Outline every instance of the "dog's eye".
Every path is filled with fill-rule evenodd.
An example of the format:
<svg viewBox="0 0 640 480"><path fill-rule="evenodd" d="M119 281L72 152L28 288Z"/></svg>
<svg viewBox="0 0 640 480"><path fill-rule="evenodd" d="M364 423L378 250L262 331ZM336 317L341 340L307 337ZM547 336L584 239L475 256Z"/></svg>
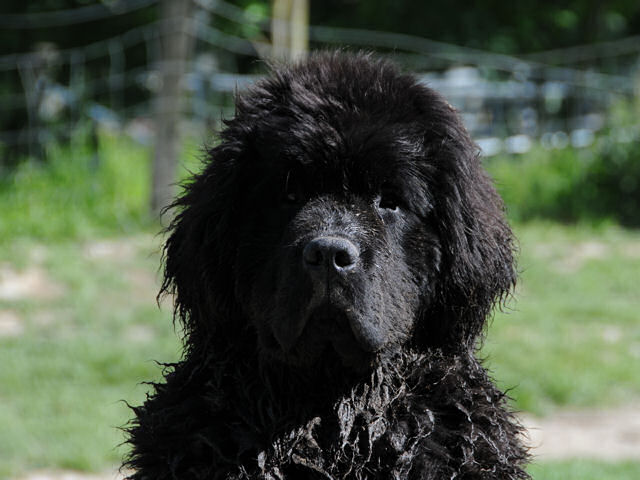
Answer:
<svg viewBox="0 0 640 480"><path fill-rule="evenodd" d="M302 200L303 196L302 190L299 182L293 172L289 170L285 179L284 191L282 197L282 202L286 204L294 205L299 203Z"/></svg>
<svg viewBox="0 0 640 480"><path fill-rule="evenodd" d="M401 201L396 194L390 191L383 190L381 194L378 196L376 201L378 209L387 211L392 212L397 212L401 205Z"/></svg>
<svg viewBox="0 0 640 480"><path fill-rule="evenodd" d="M387 210L396 211L399 207L399 203L395 197L387 195L381 195L378 200L378 208Z"/></svg>
<svg viewBox="0 0 640 480"><path fill-rule="evenodd" d="M298 201L298 196L293 192L285 192L284 199L285 202L291 204L296 204Z"/></svg>

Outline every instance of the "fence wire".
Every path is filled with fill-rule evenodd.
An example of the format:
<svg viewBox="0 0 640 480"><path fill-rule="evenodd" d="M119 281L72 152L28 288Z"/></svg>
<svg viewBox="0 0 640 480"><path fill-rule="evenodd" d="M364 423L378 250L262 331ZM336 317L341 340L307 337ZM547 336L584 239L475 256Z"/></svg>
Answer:
<svg viewBox="0 0 640 480"><path fill-rule="evenodd" d="M347 46L357 49L379 50L415 73L421 81L444 94L462 113L465 123L487 156L502 152L523 153L537 143L554 148L570 145L584 147L593 143L606 124L605 119L613 103L631 101L637 96L640 67L640 36L519 56L503 55L397 33L313 25L309 28L312 47ZM126 31L119 31L104 39L63 49L49 45L30 51L0 56L0 72L18 79L20 88L15 87L0 96L0 107L12 121L0 123L0 149L52 141L62 133L67 136L88 122L98 128L120 129L136 137L137 126L153 117L153 105L160 88L160 46L168 28L160 21L153 21ZM194 0L195 10L187 28L194 44L194 54L188 63L182 87L187 98L183 119L203 131L219 127L220 119L232 113L234 92L254 82L261 74L239 74L237 68L237 58L260 59L270 55L269 32L271 19L258 16L222 0ZM145 8L158 9L157 0L129 0L50 12L0 16L0 29L42 29L72 26L95 21L109 21L116 27L119 16ZM225 32L215 26L221 21L234 22L240 26L253 25L259 33L250 38ZM135 48L145 51L137 64L129 61ZM610 63L607 72L599 67L601 60ZM629 131L638 132L638 124L630 124ZM264 65L260 62L254 62L257 71ZM138 135L140 141L150 141Z"/></svg>

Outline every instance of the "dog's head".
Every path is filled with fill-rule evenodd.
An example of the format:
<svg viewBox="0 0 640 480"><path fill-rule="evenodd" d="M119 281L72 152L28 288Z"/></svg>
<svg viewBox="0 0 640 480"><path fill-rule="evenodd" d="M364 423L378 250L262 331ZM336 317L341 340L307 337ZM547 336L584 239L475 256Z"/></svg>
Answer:
<svg viewBox="0 0 640 480"><path fill-rule="evenodd" d="M295 66L279 69L237 98L237 115L226 123L219 145L210 150L204 171L195 177L175 204L179 209L166 246L165 290L175 292L177 313L184 322L190 342L220 337L231 343L236 333L247 326L256 332L260 350L269 358L276 357L293 364L314 365L324 354L338 357L345 366L363 367L382 354L404 348L457 350L473 348L493 305L508 293L515 280L511 232L504 220L502 202L481 167L476 149L452 107L440 96L385 61L372 60L368 55L320 54Z"/></svg>

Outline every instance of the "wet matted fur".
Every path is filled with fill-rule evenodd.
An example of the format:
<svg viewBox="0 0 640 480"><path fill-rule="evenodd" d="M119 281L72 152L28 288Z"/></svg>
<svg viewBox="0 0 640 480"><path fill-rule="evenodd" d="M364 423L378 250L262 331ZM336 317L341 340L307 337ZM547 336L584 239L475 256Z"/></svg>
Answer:
<svg viewBox="0 0 640 480"><path fill-rule="evenodd" d="M226 122L219 145L209 151L206 164L174 204L177 211L165 249L165 291L174 294L176 313L186 332L184 360L168 368L164 380L138 409L130 430L132 479L524 479L528 455L519 438L521 429L507 408L505 399L474 355L488 316L515 284L512 234L504 219L502 202L481 166L477 150L453 108L443 98L387 62L362 54L326 53L289 67L278 68L236 99L236 117Z"/></svg>

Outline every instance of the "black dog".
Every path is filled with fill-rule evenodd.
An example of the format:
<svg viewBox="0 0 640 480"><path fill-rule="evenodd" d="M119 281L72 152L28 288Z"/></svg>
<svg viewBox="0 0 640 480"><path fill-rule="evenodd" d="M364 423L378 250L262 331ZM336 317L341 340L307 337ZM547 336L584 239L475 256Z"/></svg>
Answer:
<svg viewBox="0 0 640 480"><path fill-rule="evenodd" d="M178 211L165 248L166 264L163 291L175 294L176 314L186 331L184 359L170 368L164 382L137 412L130 430L132 479L524 479L528 453L519 440L520 428L506 408L504 394L497 389L474 355L488 314L507 295L515 281L511 230L504 220L502 203L480 164L476 149L452 107L440 96L386 62L363 55L320 54L298 65L277 70L238 98L236 116L226 124L220 145L210 150L206 166L174 204Z"/></svg>

